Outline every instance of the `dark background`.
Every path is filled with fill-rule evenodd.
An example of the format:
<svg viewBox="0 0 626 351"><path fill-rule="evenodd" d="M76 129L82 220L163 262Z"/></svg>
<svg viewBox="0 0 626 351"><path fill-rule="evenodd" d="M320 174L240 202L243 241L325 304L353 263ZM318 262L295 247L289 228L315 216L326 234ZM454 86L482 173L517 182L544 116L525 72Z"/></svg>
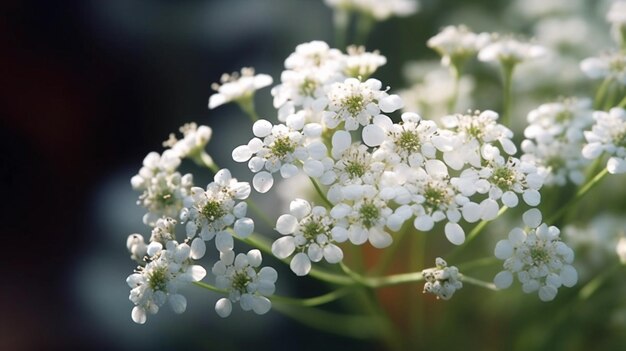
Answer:
<svg viewBox="0 0 626 351"><path fill-rule="evenodd" d="M2 75L0 122L3 256L0 295L0 350L85 349L247 349L378 349L377 345L317 333L273 312L264 317L237 312L227 320L218 319L212 308L216 297L190 288L188 311L180 317L165 309L140 327L130 320L131 307L125 278L133 269L124 245L127 235L134 232L146 233L130 182L148 151L161 151L160 143L183 123L191 121L212 126L215 134L207 148L219 164L229 164L230 150L251 136L248 120L233 106L223 106L211 112L206 108L211 86L221 75L250 65L278 80L283 61L297 44L316 39L332 41L332 13L320 0L248 0L192 1L139 0L35 1L4 1L0 26L0 71ZM393 19L377 26L368 43L368 49L380 49L390 62L377 75L384 83L398 88L406 83L401 78L402 63L410 59L437 58L423 43L443 25L460 22L457 10L455 20L450 20L447 8L461 8L467 1L422 1L422 11L407 19ZM487 336L518 326L506 322L513 312L525 310L518 302L506 313L485 323ZM310 297L324 291L305 279L289 284L282 290ZM478 323L480 317L470 314L472 299L462 308L463 300L456 305L458 322ZM472 1L482 12L495 14L504 6L498 1ZM260 112L273 118L268 88L257 101ZM483 336L476 334L465 342L496 348L504 342L496 337L485 345ZM195 177L200 183L209 179L207 175ZM493 17L494 24L505 19Z"/></svg>

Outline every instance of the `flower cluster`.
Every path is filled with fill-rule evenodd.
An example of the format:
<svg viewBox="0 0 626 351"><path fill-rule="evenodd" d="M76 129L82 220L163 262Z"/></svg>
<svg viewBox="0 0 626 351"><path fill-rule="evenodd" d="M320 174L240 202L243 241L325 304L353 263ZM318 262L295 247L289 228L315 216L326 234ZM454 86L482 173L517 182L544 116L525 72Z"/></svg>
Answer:
<svg viewBox="0 0 626 351"><path fill-rule="evenodd" d="M370 17L378 21L383 21L393 16L397 16L399 17L412 15L414 13L418 10L418 4L417 0L342 0L325 0L325 3L329 6L336 9L346 11L354 11Z"/></svg>
<svg viewBox="0 0 626 351"><path fill-rule="evenodd" d="M423 270L422 274L426 282L424 286L423 292L434 294L438 299L449 300L457 290L461 289L463 285L460 279L461 276L457 267L454 266L448 267L447 262L438 256L436 259L436 267Z"/></svg>
<svg viewBox="0 0 626 351"><path fill-rule="evenodd" d="M231 74L223 74L220 80L221 84L215 83L211 86L217 93L210 97L208 105L209 109L213 109L219 106L232 101L244 104L253 97L256 91L272 84L273 80L268 74L256 74L253 68L243 68L240 73L235 72Z"/></svg>
<svg viewBox="0 0 626 351"><path fill-rule="evenodd" d="M495 256L499 259L504 260L504 270L497 274L494 279L494 284L501 289L508 288L512 283L515 275L522 285L522 290L526 293L538 292L539 298L543 301L551 301L556 297L557 289L562 286L571 287L575 285L578 279L577 271L571 264L574 258L574 251L559 239L560 230L553 226L548 227L542 220L541 213L536 209L531 209L523 214L523 220L528 229L514 228L509 234L508 239L502 240L497 243L494 252Z"/></svg>
<svg viewBox="0 0 626 351"><path fill-rule="evenodd" d="M590 127L592 121L591 102L587 99L566 99L561 102L543 104L529 113L527 119L530 125L523 131L526 138L521 145L524 154L521 158L522 161L531 162L537 165L538 173L544 177L544 184L563 186L568 181L578 184L582 184L585 178L584 171L589 161L582 156L581 151L584 142L583 131Z"/></svg>
<svg viewBox="0 0 626 351"><path fill-rule="evenodd" d="M626 173L626 110L619 108L612 108L609 112L599 111L594 111L593 116L595 123L590 131L585 131L584 134L587 143L582 150L583 157L590 159L596 159L606 152L610 157L607 164L607 171L612 174Z"/></svg>

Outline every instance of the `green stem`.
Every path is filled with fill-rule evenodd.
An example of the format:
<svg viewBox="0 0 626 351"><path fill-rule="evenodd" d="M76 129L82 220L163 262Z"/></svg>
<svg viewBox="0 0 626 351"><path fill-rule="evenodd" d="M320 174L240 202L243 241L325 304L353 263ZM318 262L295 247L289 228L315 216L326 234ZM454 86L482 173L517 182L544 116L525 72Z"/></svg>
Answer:
<svg viewBox="0 0 626 351"><path fill-rule="evenodd" d="M419 272L414 272L398 274L380 277L374 277L364 278L365 284L372 288L379 288L410 283L421 282L423 278L421 271Z"/></svg>
<svg viewBox="0 0 626 351"><path fill-rule="evenodd" d="M334 18L333 16L334 21L335 31L335 47L336 47L342 50L346 47L346 40L349 21L350 13L348 10L341 9L337 9L334 13Z"/></svg>
<svg viewBox="0 0 626 351"><path fill-rule="evenodd" d="M501 62L502 69L503 89L503 115L501 124L511 128L510 124L512 103L512 79L515 66L515 63L511 62Z"/></svg>
<svg viewBox="0 0 626 351"><path fill-rule="evenodd" d="M493 256L489 256L487 257L486 257L467 262L459 264L456 266L462 271L469 271L478 268L486 266L489 266L496 263L502 262L495 257Z"/></svg>
<svg viewBox="0 0 626 351"><path fill-rule="evenodd" d="M610 108L615 106L614 101L619 91L619 86L614 86L613 89L609 89L603 108L604 111L608 111Z"/></svg>
<svg viewBox="0 0 626 351"><path fill-rule="evenodd" d="M196 281L198 282L193 282L194 285L201 287L208 290L222 294L228 294L228 292L226 290L220 289L209 284L201 281Z"/></svg>
<svg viewBox="0 0 626 351"><path fill-rule="evenodd" d="M626 107L626 96L624 96L624 98L619 102L620 103L616 106L622 108Z"/></svg>
<svg viewBox="0 0 626 351"><path fill-rule="evenodd" d="M356 37L355 44L360 45L365 45L370 32L372 28L374 23L374 19L369 14L361 13L358 16L356 32Z"/></svg>
<svg viewBox="0 0 626 351"><path fill-rule="evenodd" d="M617 263L607 269L604 269L602 273L598 275L583 286L580 290L578 296L579 300L584 301L590 298L613 274L616 271L623 265L618 261Z"/></svg>
<svg viewBox="0 0 626 351"><path fill-rule="evenodd" d="M220 169L209 154L208 154L203 150L192 156L190 154L190 158L199 166L208 168L213 174L217 173Z"/></svg>
<svg viewBox="0 0 626 351"><path fill-rule="evenodd" d="M256 111L254 101L254 94L253 94L249 96L248 96L237 101L237 102L240 107L249 117L253 123L260 119Z"/></svg>
<svg viewBox="0 0 626 351"><path fill-rule="evenodd" d="M458 101L460 85L461 73L461 69L456 64L452 64L450 68L452 74L454 79L454 87L453 94L448 104L448 111L451 115L455 112L457 103Z"/></svg>
<svg viewBox="0 0 626 351"><path fill-rule="evenodd" d="M573 199L569 201L566 205L562 207L550 217L546 221L547 224L553 224L572 208L577 202L605 177L608 173L607 168L604 168L592 178L592 179L579 189Z"/></svg>
<svg viewBox="0 0 626 351"><path fill-rule="evenodd" d="M494 284L490 282L486 282L475 278L470 277L466 275L460 274L460 280L464 283L468 283L477 286L485 288L491 290L496 291L500 290Z"/></svg>
<svg viewBox="0 0 626 351"><path fill-rule="evenodd" d="M333 206L333 205L327 198L323 192L319 185L314 178L310 177L309 178L317 193L324 203L330 208L334 207Z"/></svg>
<svg viewBox="0 0 626 351"><path fill-rule="evenodd" d="M337 300L347 295L351 292L353 292L353 287L344 287L319 296L308 298L293 298L281 296L274 295L269 297L272 302L291 305L295 305L305 307L311 307L329 303Z"/></svg>
<svg viewBox="0 0 626 351"><path fill-rule="evenodd" d="M599 109L603 102L605 98L606 93L611 83L612 79L610 77L606 77L599 87L597 91L595 96L593 105L594 109Z"/></svg>

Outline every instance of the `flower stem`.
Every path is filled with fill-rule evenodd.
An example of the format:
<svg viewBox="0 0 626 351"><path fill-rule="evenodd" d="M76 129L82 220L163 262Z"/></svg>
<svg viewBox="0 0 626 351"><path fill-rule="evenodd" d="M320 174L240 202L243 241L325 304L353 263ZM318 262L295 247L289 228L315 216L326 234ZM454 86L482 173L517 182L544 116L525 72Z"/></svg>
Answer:
<svg viewBox="0 0 626 351"><path fill-rule="evenodd" d="M256 111L254 101L254 94L249 96L241 99L237 101L240 107L249 117L253 123L257 121L259 117Z"/></svg>
<svg viewBox="0 0 626 351"><path fill-rule="evenodd" d="M608 173L607 168L603 168L600 172L595 175L592 179L579 189L573 199L570 200L566 205L562 207L545 221L548 224L552 224L559 219L579 201L586 194L605 177Z"/></svg>
<svg viewBox="0 0 626 351"><path fill-rule="evenodd" d="M330 208L334 207L333 206L333 205L328 199L325 195L321 188L317 182L313 177L309 177L309 178L315 189L317 193L324 203Z"/></svg>
<svg viewBox="0 0 626 351"><path fill-rule="evenodd" d="M496 291L500 290L494 284L490 282L486 282L475 278L470 277L466 275L460 274L460 279L462 282L485 288L491 290Z"/></svg>
<svg viewBox="0 0 626 351"><path fill-rule="evenodd" d="M220 289L209 284L201 281L196 281L198 282L193 282L194 285L204 288L211 291L223 294L228 294L228 292L226 290Z"/></svg>
<svg viewBox="0 0 626 351"><path fill-rule="evenodd" d="M612 79L610 77L606 77L599 87L597 91L595 96L593 105L594 109L599 109L603 102L605 98L606 93L611 83Z"/></svg>
<svg viewBox="0 0 626 351"><path fill-rule="evenodd" d="M351 292L353 292L353 287L344 287L319 296L308 298L293 298L281 296L274 295L269 297L273 302L291 305L295 305L305 307L311 307L320 305L332 302L337 300L347 295Z"/></svg>
<svg viewBox="0 0 626 351"><path fill-rule="evenodd" d="M626 96L624 96L624 98L619 102L620 103L616 106L622 108L626 107Z"/></svg>
<svg viewBox="0 0 626 351"><path fill-rule="evenodd" d="M342 50L346 47L346 39L349 21L350 14L348 10L338 9L334 13L334 17L333 17L335 29L335 46Z"/></svg>
<svg viewBox="0 0 626 351"><path fill-rule="evenodd" d="M373 18L369 15L361 13L358 16L356 32L356 37L355 44L361 45L365 45L370 32L373 26L374 22Z"/></svg>
<svg viewBox="0 0 626 351"><path fill-rule="evenodd" d="M461 73L461 69L456 64L452 64L450 68L454 81L453 95L451 97L448 103L448 111L451 115L455 112L456 106L458 101L460 85Z"/></svg>
<svg viewBox="0 0 626 351"><path fill-rule="evenodd" d="M515 63L507 62L502 62L503 95L503 111L502 124L510 128L511 119L512 95L512 82L513 72L515 67Z"/></svg>

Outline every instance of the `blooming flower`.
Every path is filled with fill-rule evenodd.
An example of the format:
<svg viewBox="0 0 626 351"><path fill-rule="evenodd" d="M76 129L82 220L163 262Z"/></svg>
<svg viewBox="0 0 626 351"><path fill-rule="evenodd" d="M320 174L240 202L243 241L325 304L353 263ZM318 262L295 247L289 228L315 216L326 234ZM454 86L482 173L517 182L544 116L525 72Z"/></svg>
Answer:
<svg viewBox="0 0 626 351"><path fill-rule="evenodd" d="M193 178L191 174L187 174L183 176L176 170L181 161L177 153L172 150L167 150L161 155L155 152L150 153L143 159L143 165L138 174L132 177L131 182L133 189L137 190L142 192L137 203L148 209L148 213L143 216L143 222L148 225L153 226L158 218L164 216L173 217L177 217L182 205L183 198L188 195L193 184Z"/></svg>
<svg viewBox="0 0 626 351"><path fill-rule="evenodd" d="M143 263L143 259L147 252L147 246L142 235L136 233L128 236L127 241L127 248L130 254L131 259L139 263Z"/></svg>
<svg viewBox="0 0 626 351"><path fill-rule="evenodd" d="M328 109L329 111L324 114L323 120L328 128L334 129L343 121L345 130L355 130L361 125L365 126L370 123L371 118L377 115L381 112L389 113L403 107L403 103L398 95L389 95L386 91L380 90L382 86L381 82L375 79L369 79L364 82L354 78L348 78L344 82L332 84L328 93L328 98L329 102Z"/></svg>
<svg viewBox="0 0 626 351"><path fill-rule="evenodd" d="M271 301L266 297L273 294L275 290L275 283L277 279L277 271L270 267L264 267L259 269L262 261L262 256L259 250L253 249L246 254L240 253L236 257L233 251L229 250L220 253L220 260L215 263L212 270L216 277L216 287L228 291L228 298L222 298L216 302L215 309L218 315L223 318L227 317L231 314L232 308L232 303L239 302L242 309L245 311L253 310L256 314L265 314L271 309Z"/></svg>
<svg viewBox="0 0 626 351"><path fill-rule="evenodd" d="M334 243L340 240L346 241L347 237L343 236L334 237L333 232L342 231L335 228L335 220L328 215L326 209L321 206L312 207L308 201L301 199L294 199L290 205L290 214L281 215L277 220L276 229L283 236L275 241L272 245L272 253L280 259L284 259L297 252L293 258L290 265L293 272L299 276L307 275L311 267L311 262L318 262L324 259L330 263L339 263L343 258L343 251Z"/></svg>
<svg viewBox="0 0 626 351"><path fill-rule="evenodd" d="M366 52L364 47L351 46L346 49L348 54L345 58L345 66L344 71L347 76L357 78L366 79L372 75L378 68L386 64L387 61L385 56L380 55L379 51L370 52Z"/></svg>
<svg viewBox="0 0 626 351"><path fill-rule="evenodd" d="M626 173L626 110L619 108L613 108L608 112L600 111L596 111L592 114L595 121L591 131L585 131L584 134L588 144L583 147L582 153L585 158L592 159L596 159L604 152L610 155L607 165L608 172L612 174Z"/></svg>
<svg viewBox="0 0 626 351"><path fill-rule="evenodd" d="M164 146L172 149L178 156L181 159L188 157L196 160L204 150L212 135L212 129L207 126L197 126L197 124L192 122L193 123L188 123L180 127L180 132L183 133L183 139L178 140L175 135L171 133L168 140L163 143Z"/></svg>
<svg viewBox="0 0 626 351"><path fill-rule="evenodd" d="M557 289L562 286L571 287L577 283L578 277L577 271L571 264L574 258L574 251L559 239L560 230L553 226L548 227L545 223L541 223L541 213L536 209L532 209L525 212L523 216L524 223L531 229L526 230L519 228L514 228L509 234L508 239L502 240L497 243L494 252L495 256L499 259L504 260L504 270L498 273L494 279L494 284L500 289L508 288L512 283L515 274L522 285L522 290L526 293L538 292L539 298L543 301L550 301L554 299L557 293Z"/></svg>
<svg viewBox="0 0 626 351"><path fill-rule="evenodd" d="M436 267L423 270L422 274L426 283L425 283L423 292L434 294L438 299L449 300L457 290L461 289L463 285L460 279L460 275L457 267L454 266L448 267L446 261L439 257L436 257Z"/></svg>
<svg viewBox="0 0 626 351"><path fill-rule="evenodd" d="M495 200L500 200L506 207L516 207L519 201L518 194L521 194L524 201L530 206L537 206L541 200L539 190L543 184L543 178L537 172L537 168L532 164L525 162L510 156L507 162L501 157L496 157L493 161L489 162L487 166L478 171L479 177L487 181L489 198ZM479 193L485 191L481 184L476 183L476 189Z"/></svg>
<svg viewBox="0 0 626 351"><path fill-rule="evenodd" d="M240 103L253 97L256 91L267 86L271 85L273 81L270 75L260 74L255 75L254 69L250 68L243 68L240 74L236 73L229 75L224 73L220 80L221 84L214 83L212 87L217 93L210 96L208 108L213 109L228 102L235 101Z"/></svg>
<svg viewBox="0 0 626 351"><path fill-rule="evenodd" d="M246 217L247 203L236 201L247 199L251 191L249 183L236 181L238 180L231 177L230 171L224 168L215 174L214 181L208 185L206 191L198 187L191 188L191 195L186 198L184 203L185 207L181 212L181 219L186 225L187 238L194 238L199 231L200 238L206 241L216 238L215 242L217 249L221 252L233 249L233 238L227 230L232 224L235 234L243 238L249 236L254 229L254 223L252 219ZM197 245L203 245L199 241Z"/></svg>
<svg viewBox="0 0 626 351"><path fill-rule="evenodd" d="M546 48L535 44L518 40L511 37L504 36L502 37L493 37L490 43L486 45L479 51L478 55L479 61L489 62L493 62L497 61L505 65L514 65L518 63L541 57L547 54Z"/></svg>
<svg viewBox="0 0 626 351"><path fill-rule="evenodd" d="M166 243L165 250L159 242L152 245L152 253L149 258L149 262L143 267L139 267L136 273L130 275L126 280L131 289L129 299L136 305L133 309L131 315L134 322L140 324L144 324L148 314L156 314L168 299L175 313L183 313L186 308L187 302L185 297L177 292L179 286L201 280L207 273L202 266L191 264L191 248L186 244L179 244L173 240Z"/></svg>
<svg viewBox="0 0 626 351"><path fill-rule="evenodd" d="M451 64L459 69L462 63L473 56L488 43L490 39L490 35L486 33L482 33L478 34L471 31L465 26L448 26L442 29L439 33L428 40L427 45L439 53L442 58L442 64L449 67Z"/></svg>
<svg viewBox="0 0 626 351"><path fill-rule="evenodd" d="M612 79L621 84L626 86L626 53L619 51L611 53L607 53L601 56L587 58L580 62L580 69L591 79Z"/></svg>

